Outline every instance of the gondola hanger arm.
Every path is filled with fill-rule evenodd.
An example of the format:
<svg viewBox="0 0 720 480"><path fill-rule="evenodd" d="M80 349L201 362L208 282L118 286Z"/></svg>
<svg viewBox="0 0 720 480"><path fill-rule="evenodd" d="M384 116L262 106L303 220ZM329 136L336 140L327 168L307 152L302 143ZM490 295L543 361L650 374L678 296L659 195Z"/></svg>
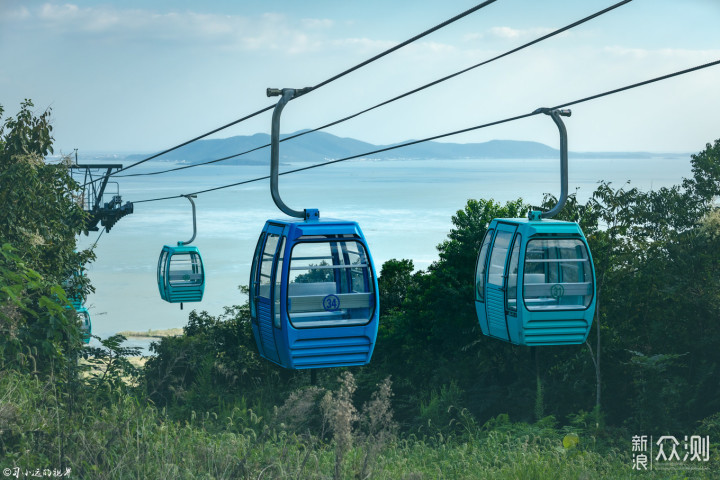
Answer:
<svg viewBox="0 0 720 480"><path fill-rule="evenodd" d="M193 224L193 234L191 238L187 242L178 241L178 246L188 245L193 242L196 236L196 230L197 232L196 223L196 208L194 203L193 198L197 198L197 195L181 195L186 198L190 201L192 206Z"/></svg>
<svg viewBox="0 0 720 480"><path fill-rule="evenodd" d="M294 210L287 206L280 197L278 182L279 170L279 153L280 121L282 110L289 101L312 90L312 86L301 89L292 89L286 88L282 89L270 88L266 90L267 97L276 96L281 96L273 111L271 130L271 176L270 181L272 198L277 207L284 213L292 217L301 218L305 220L316 220L320 217L317 209L306 209L302 211Z"/></svg>
<svg viewBox="0 0 720 480"><path fill-rule="evenodd" d="M552 218L560 212L564 206L566 202L568 194L568 155L567 132L564 123L561 118L563 116L570 117L572 112L568 109L539 108L532 113L537 114L542 113L550 116L558 127L560 138L560 160L561 190L560 197L554 207L550 210L545 212L533 211L529 211L528 218L531 220L539 220L542 218Z"/></svg>

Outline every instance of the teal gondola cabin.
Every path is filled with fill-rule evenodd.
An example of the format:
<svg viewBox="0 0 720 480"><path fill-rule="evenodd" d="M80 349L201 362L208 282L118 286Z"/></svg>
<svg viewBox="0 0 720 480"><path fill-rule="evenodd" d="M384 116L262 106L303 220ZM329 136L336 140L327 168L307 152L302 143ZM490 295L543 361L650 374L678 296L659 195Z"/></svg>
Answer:
<svg viewBox="0 0 720 480"><path fill-rule="evenodd" d="M580 344L586 341L595 311L596 297L594 266L585 237L577 223L546 219L508 219L498 218L491 222L482 244L477 263L475 281L475 306L481 329L483 334L519 345L557 345Z"/></svg>
<svg viewBox="0 0 720 480"><path fill-rule="evenodd" d="M162 299L171 303L200 302L203 298L205 283L205 277L202 259L198 247L185 245L172 246L164 245L158 261L157 276L158 288Z"/></svg>

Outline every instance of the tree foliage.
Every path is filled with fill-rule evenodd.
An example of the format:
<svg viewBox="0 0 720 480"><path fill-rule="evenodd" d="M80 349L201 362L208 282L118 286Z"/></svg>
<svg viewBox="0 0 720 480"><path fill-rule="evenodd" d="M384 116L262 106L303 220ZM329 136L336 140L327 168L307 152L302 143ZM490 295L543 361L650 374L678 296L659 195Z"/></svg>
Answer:
<svg viewBox="0 0 720 480"><path fill-rule="evenodd" d="M156 354L145 365L144 381L148 396L155 404L177 408L181 411L199 410L208 411L215 409L220 405L233 405L242 396L249 397L251 393L257 393L256 404L266 400L276 400L274 394L268 387L278 382L280 374L276 368L261 359L257 353L250 323L249 306L241 306L228 307L223 315L215 317L205 312L191 311L183 336L164 338L150 347ZM268 390L270 398L262 398L265 394L262 387Z"/></svg>
<svg viewBox="0 0 720 480"><path fill-rule="evenodd" d="M35 371L45 371L62 366L78 347L79 339L78 321L73 310L69 308L66 293L70 296L80 296L93 289L81 273L86 262L94 258L91 251L75 252L75 237L84 227L84 213L77 201L77 184L72 179L66 164L47 164L44 157L52 151L52 129L49 110L37 115L33 114L31 101L25 100L17 116L6 119L0 128L0 240L2 252L0 259L0 315L2 334L0 352L5 365L26 365L29 358Z"/></svg>
<svg viewBox="0 0 720 480"><path fill-rule="evenodd" d="M355 370L357 399L368 401L374 386L390 376L393 382L395 418L404 430L427 433L429 427L442 434L457 434L468 424L507 414L515 420L530 421L549 415L569 422L591 421L597 432L606 424L669 430L690 426L720 410L720 371L716 351L720 336L720 211L714 201L720 193L720 144L716 142L692 158L693 177L674 187L645 192L626 184L617 186L603 181L584 204L572 193L557 218L579 223L588 239L596 270L598 303L594 326L586 345L549 347L520 347L482 336L475 311L473 289L477 255L491 219L525 217L530 207L520 199L502 204L489 199L471 200L452 217L452 230L438 248L438 259L425 271L415 271L412 259L391 259L380 270L381 319L372 364ZM227 400L235 395L277 402L311 379L305 372L288 372L258 358L247 314L230 316L218 320L203 314L192 313L184 338L163 340L148 372L149 386L163 378L159 365L174 366L169 379L176 399L171 401L169 390L160 401L179 404L196 395L188 392L219 392ZM317 386L331 390L336 374L318 371ZM250 373L251 383L223 378L221 371ZM557 202L553 195L546 195L541 208L549 209ZM218 398L205 394L212 401L196 404L210 409Z"/></svg>
<svg viewBox="0 0 720 480"><path fill-rule="evenodd" d="M693 177L673 187L644 192L630 186L600 183L588 202L580 203L572 194L557 218L578 222L588 237L596 269L598 296L597 316L588 342L585 346L528 348L513 346L481 335L474 310L472 287L477 253L490 221L497 217L524 217L529 207L519 200L501 206L490 200L472 200L452 218L453 227L446 240L438 246L439 258L426 272L412 272L410 260L391 260L383 266L380 278L382 313L380 331L372 365L365 369L366 378L375 380L390 372L393 376L400 419L407 425L439 401L441 392L455 391L451 399L482 420L504 412L515 418L531 420L539 405L545 413L567 418L576 412L596 410L596 421L668 429L691 425L719 410L720 374L715 348L720 340L720 244L720 210L715 202L720 192L720 140L692 157ZM542 207L549 210L557 200L547 194Z"/></svg>
<svg viewBox="0 0 720 480"><path fill-rule="evenodd" d="M103 457L110 448L121 463L131 445L139 462L151 455L146 440L154 435L165 448L191 431L199 438L191 447L209 465L208 428L230 433L222 439L240 439L252 446L235 465L237 475L245 474L255 452L292 439L299 454L287 456L288 442L274 459L297 458L298 477L309 469L309 455L328 458L325 442L335 447L331 468L338 479L351 467L362 479L375 472L382 449L398 450L397 428L438 446L429 453L450 453L448 438L463 437L463 452L492 445L511 452L517 445L496 442L510 432L525 439L560 435L559 421L572 429L553 474L577 454L585 437L602 443L605 426L653 434L679 431L715 435L720 407L720 223L720 139L692 157L692 177L675 186L648 192L602 182L584 204L572 194L557 218L578 222L587 235L596 270L598 303L593 329L586 345L555 347L518 347L481 335L473 301L475 262L483 238L493 217L524 217L530 207L520 199L502 204L489 199L471 200L452 217L452 230L438 248L438 259L425 271L415 271L411 259L390 259L380 270L381 323L372 364L349 372L330 369L311 373L285 370L259 357L252 333L248 305L228 307L222 316L192 311L182 336L165 338L151 347L155 353L142 372L127 360L138 350L122 346L122 335L101 340L102 348L80 349L81 329L67 298L85 295L91 288L81 271L93 252L75 252L75 237L84 227L84 214L66 164L48 164L44 156L53 152L50 111L35 115L30 101L23 102L20 112L0 125L0 384L9 392L0 403L0 453L7 458L76 465L81 476L96 477ZM471 457L496 462L486 450ZM557 199L547 194L542 208L550 208ZM81 433L61 428L65 424L79 426Z"/></svg>

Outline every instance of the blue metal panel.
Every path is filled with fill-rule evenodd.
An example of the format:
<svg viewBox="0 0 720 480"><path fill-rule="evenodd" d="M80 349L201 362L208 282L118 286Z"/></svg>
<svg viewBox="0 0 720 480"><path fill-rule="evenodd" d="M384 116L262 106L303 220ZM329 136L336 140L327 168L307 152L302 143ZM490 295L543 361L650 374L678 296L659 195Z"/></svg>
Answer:
<svg viewBox="0 0 720 480"><path fill-rule="evenodd" d="M504 292L500 289L489 287L487 290L487 299L486 303L487 307L487 316L489 335L503 339L508 341L507 327L505 317L505 309Z"/></svg>
<svg viewBox="0 0 720 480"><path fill-rule="evenodd" d="M592 321L592 315L586 318L586 312L572 311L568 312L524 312L523 342L529 345L546 345L579 344L584 343L588 335Z"/></svg>
<svg viewBox="0 0 720 480"><path fill-rule="evenodd" d="M366 365L370 360L377 332L377 324L370 324L365 326L300 329L288 328L289 362L290 367L295 369L341 366Z"/></svg>
<svg viewBox="0 0 720 480"><path fill-rule="evenodd" d="M279 362L279 359L273 329L270 303L268 300L261 297L259 298L257 303L258 325L262 348L265 357L274 362Z"/></svg>
<svg viewBox="0 0 720 480"><path fill-rule="evenodd" d="M306 338L296 340L290 349L293 368L314 368L326 366L355 365L363 365L368 362L371 349L370 338L363 336L357 337Z"/></svg>
<svg viewBox="0 0 720 480"><path fill-rule="evenodd" d="M305 221L297 220L268 220L262 232L269 232L268 228L276 228L287 236L283 254L285 260L282 265L280 305L281 315L280 328L273 327L271 304L263 298L257 297L257 325L252 328L262 355L266 358L286 368L299 369L362 365L369 363L373 351L378 329L379 307L377 276L371 254L360 229L356 222L326 219ZM289 321L287 299L287 287L289 276L290 254L294 246L302 236L304 242L326 242L325 235L348 235L347 239L360 242L366 251L369 270L372 276L372 290L373 314L366 325L294 328ZM331 241L344 241L341 236ZM274 298L272 291L269 298Z"/></svg>
<svg viewBox="0 0 720 480"><path fill-rule="evenodd" d="M285 220L275 219L267 222L287 227L289 238L294 241L301 236L326 235L354 235L359 237L363 236L359 226L356 222L336 219L325 219L305 221L298 219L289 219Z"/></svg>
<svg viewBox="0 0 720 480"><path fill-rule="evenodd" d="M516 225L520 231L526 236L530 236L540 234L582 235L582 231L577 223L565 221L548 219L538 220L530 220L523 218L497 218L492 221Z"/></svg>
<svg viewBox="0 0 720 480"><path fill-rule="evenodd" d="M513 314L508 312L505 318L507 323L507 332L509 336L508 342L515 344L523 344L524 342L523 336L524 332L521 326L521 321L518 317L518 314L522 316L522 312L516 312Z"/></svg>
<svg viewBox="0 0 720 480"><path fill-rule="evenodd" d="M360 236L359 228L356 223L352 222L353 223L339 224L325 224L296 226L298 236L307 235L316 235L320 234L325 235L356 235Z"/></svg>
<svg viewBox="0 0 720 480"><path fill-rule="evenodd" d="M509 340L506 320L505 299L507 262L511 251L512 239L516 229L516 225L493 222L495 231L495 235L488 256L488 260L486 288L486 309L489 335L505 340ZM494 284L491 278L499 276L501 285ZM502 243L506 240L508 244L498 247L498 243ZM495 267L492 263L494 259L499 263ZM503 247L506 251L501 255ZM501 270L496 273L495 269Z"/></svg>
<svg viewBox="0 0 720 480"><path fill-rule="evenodd" d="M487 315L486 308L486 303L477 301L475 303L476 313L478 317L481 330L483 335L490 335L489 331Z"/></svg>

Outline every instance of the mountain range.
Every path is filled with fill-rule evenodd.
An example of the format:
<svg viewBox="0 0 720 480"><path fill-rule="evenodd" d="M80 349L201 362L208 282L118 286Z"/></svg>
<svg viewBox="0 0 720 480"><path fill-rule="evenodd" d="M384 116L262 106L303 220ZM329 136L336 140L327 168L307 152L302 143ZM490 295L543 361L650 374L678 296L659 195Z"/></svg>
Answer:
<svg viewBox="0 0 720 480"><path fill-rule="evenodd" d="M363 158L385 159L389 158L432 159L493 158L499 159L514 158L538 159L543 158L558 158L559 150L537 142L508 140L496 140L480 143L464 143L426 142L386 151L372 153L395 145L376 145L351 138L340 137L324 132L312 132L280 144L280 162L318 162L362 154ZM269 148L261 148L270 143L270 135L262 133L247 136L236 136L223 139L200 140L161 156L163 160L193 164L236 155L242 152L248 153L223 161L222 164L267 164L269 160ZM570 158L647 158L678 155L644 152L569 152ZM144 158L148 155L134 154L126 157L126 161L136 161ZM304 132L302 131L287 135L281 135L281 139Z"/></svg>

